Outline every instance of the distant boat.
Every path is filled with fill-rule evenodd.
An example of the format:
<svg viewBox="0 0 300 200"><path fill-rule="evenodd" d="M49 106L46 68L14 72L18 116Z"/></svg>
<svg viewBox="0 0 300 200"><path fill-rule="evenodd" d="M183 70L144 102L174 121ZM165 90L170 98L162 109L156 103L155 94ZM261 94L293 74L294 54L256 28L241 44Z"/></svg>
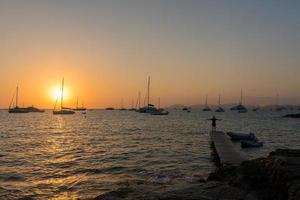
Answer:
<svg viewBox="0 0 300 200"><path fill-rule="evenodd" d="M104 109L106 110L116 110L112 107L108 107L106 108Z"/></svg>
<svg viewBox="0 0 300 200"><path fill-rule="evenodd" d="M191 112L191 108L189 107L185 107L183 108L182 109L182 110L187 112Z"/></svg>
<svg viewBox="0 0 300 200"><path fill-rule="evenodd" d="M64 83L64 78L62 79L61 92L60 109L58 110L56 110L56 105L57 101L56 100L55 106L53 112L54 115L66 115L73 114L76 112L74 111L70 108L64 107L63 104L63 99Z"/></svg>
<svg viewBox="0 0 300 200"><path fill-rule="evenodd" d="M255 112L261 109L260 108L260 107L256 107L251 110Z"/></svg>
<svg viewBox="0 0 300 200"><path fill-rule="evenodd" d="M132 101L131 108L127 110L130 111L135 111L136 109L134 107L134 100L132 98Z"/></svg>
<svg viewBox="0 0 300 200"><path fill-rule="evenodd" d="M240 101L238 105L231 108L230 110L234 111L238 111L240 113L244 113L248 112L248 110L243 104L243 93L241 89L241 94Z"/></svg>
<svg viewBox="0 0 300 200"><path fill-rule="evenodd" d="M78 105L78 99L77 97L76 108L72 110L77 111L86 111L86 109L82 103L82 105L80 108Z"/></svg>
<svg viewBox="0 0 300 200"><path fill-rule="evenodd" d="M279 96L277 93L276 98L276 103L274 107L274 110L277 111L281 111L286 110L286 107L279 105Z"/></svg>
<svg viewBox="0 0 300 200"><path fill-rule="evenodd" d="M151 113L151 115L168 115L169 113L169 112L163 109L157 109L157 110Z"/></svg>
<svg viewBox="0 0 300 200"><path fill-rule="evenodd" d="M123 103L123 97L121 100L121 105L119 109L117 110L124 111L128 109L124 108Z"/></svg>
<svg viewBox="0 0 300 200"><path fill-rule="evenodd" d="M11 105L12 105L14 100L14 95L13 98L10 104L8 111L10 113L28 113L29 111L24 108L19 107L18 104L18 91L19 93L18 89L18 85L16 88L15 104L15 107L12 108Z"/></svg>
<svg viewBox="0 0 300 200"><path fill-rule="evenodd" d="M29 107L23 108L29 112L37 112L42 113L40 112L45 112L45 110L36 108L37 107L31 106Z"/></svg>
<svg viewBox="0 0 300 200"><path fill-rule="evenodd" d="M208 98L206 94L206 100L205 107L201 110L204 111L211 111L211 109L208 105L208 99L207 101Z"/></svg>
<svg viewBox="0 0 300 200"><path fill-rule="evenodd" d="M218 109L215 110L215 112L225 112L225 111L221 106L221 98L219 94L218 107L219 105Z"/></svg>
<svg viewBox="0 0 300 200"><path fill-rule="evenodd" d="M138 112L143 113L150 113L148 114L154 113L158 113L158 109L152 104L150 104L150 76L148 76L147 92L147 97L146 95L147 101L147 105L139 109Z"/></svg>
<svg viewBox="0 0 300 200"><path fill-rule="evenodd" d="M153 115L168 115L169 113L169 112L161 108L160 107L160 98L158 98L158 109L154 112L150 113Z"/></svg>

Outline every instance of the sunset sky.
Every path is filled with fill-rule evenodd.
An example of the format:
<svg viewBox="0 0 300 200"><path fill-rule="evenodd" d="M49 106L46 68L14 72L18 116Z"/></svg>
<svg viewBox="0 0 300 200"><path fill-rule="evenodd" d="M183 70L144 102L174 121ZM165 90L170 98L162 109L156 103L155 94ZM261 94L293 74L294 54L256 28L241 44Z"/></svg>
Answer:
<svg viewBox="0 0 300 200"><path fill-rule="evenodd" d="M246 104L274 104L275 94L279 93L281 103L300 104L300 1L236 0L221 1L203 0L78 0L0 0L0 108L7 108L10 102L17 84L20 88L20 104L26 106L34 104L39 107L52 108L54 104L53 90L59 87L62 77L64 77L67 91L66 105L75 106L77 96L88 107L103 107L112 106L119 107L123 98L125 106L129 106L133 98L136 99L139 89L145 95L147 76L151 75L151 102L156 103L159 96L163 105L179 104L203 104L207 93L210 104L217 104L218 94L222 95L223 103L233 103L238 102L241 87L245 94Z"/></svg>

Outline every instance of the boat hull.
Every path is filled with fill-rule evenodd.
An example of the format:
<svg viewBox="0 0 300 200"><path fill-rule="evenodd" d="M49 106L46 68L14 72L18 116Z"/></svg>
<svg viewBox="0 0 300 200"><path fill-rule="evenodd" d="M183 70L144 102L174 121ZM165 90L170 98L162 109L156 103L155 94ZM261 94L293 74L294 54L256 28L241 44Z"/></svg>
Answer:
<svg viewBox="0 0 300 200"><path fill-rule="evenodd" d="M245 140L254 141L258 139L256 137L255 134L251 133L247 134L245 133L241 133L227 132L227 134L233 142L234 141L238 141Z"/></svg>
<svg viewBox="0 0 300 200"><path fill-rule="evenodd" d="M28 111L24 109L10 109L9 108L8 113L28 113Z"/></svg>
<svg viewBox="0 0 300 200"><path fill-rule="evenodd" d="M53 114L56 115L69 115L74 114L76 113L72 110L60 110L56 111L53 111Z"/></svg>

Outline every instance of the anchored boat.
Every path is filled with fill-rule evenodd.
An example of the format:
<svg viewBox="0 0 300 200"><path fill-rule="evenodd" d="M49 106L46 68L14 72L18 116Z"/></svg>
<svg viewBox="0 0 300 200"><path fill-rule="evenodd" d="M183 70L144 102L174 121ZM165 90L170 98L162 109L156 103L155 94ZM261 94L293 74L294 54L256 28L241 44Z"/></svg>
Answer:
<svg viewBox="0 0 300 200"><path fill-rule="evenodd" d="M62 79L61 92L60 109L57 110L56 107L57 101L56 101L53 112L54 115L66 115L73 114L76 112L74 111L70 108L64 107L63 104L63 93L64 89L63 91L64 87L64 78Z"/></svg>
<svg viewBox="0 0 300 200"><path fill-rule="evenodd" d="M206 94L206 98L205 107L201 110L204 111L211 111L211 109L208 105L208 98Z"/></svg>
<svg viewBox="0 0 300 200"><path fill-rule="evenodd" d="M8 112L11 113L28 113L29 111L24 108L19 107L18 104L18 91L19 93L18 89L18 85L16 88L15 101L15 107L11 107L13 103L14 99L14 95L11 102L9 106Z"/></svg>

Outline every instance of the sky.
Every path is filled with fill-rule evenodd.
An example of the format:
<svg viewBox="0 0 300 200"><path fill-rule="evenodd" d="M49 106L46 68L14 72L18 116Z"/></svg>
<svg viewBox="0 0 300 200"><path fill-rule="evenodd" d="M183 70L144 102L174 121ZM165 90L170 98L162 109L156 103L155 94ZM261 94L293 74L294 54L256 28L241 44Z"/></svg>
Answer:
<svg viewBox="0 0 300 200"><path fill-rule="evenodd" d="M151 102L156 104L159 96L163 106L175 104L203 104L207 95L209 104L216 104L219 94L223 103L238 103L241 88L243 89L245 104L275 104L275 97L278 92L281 104L300 104L300 11L300 1L238 0L217 1L203 0L94 0L0 0L0 108L8 108L16 87L19 86L19 101L22 106L34 105L45 108L52 108L55 101L55 90L59 89L62 77L65 78L66 95L64 104L74 106L77 98L88 107L119 107L123 98L124 106L130 106L133 99L136 100L139 91L145 96L147 77L151 75Z"/></svg>

